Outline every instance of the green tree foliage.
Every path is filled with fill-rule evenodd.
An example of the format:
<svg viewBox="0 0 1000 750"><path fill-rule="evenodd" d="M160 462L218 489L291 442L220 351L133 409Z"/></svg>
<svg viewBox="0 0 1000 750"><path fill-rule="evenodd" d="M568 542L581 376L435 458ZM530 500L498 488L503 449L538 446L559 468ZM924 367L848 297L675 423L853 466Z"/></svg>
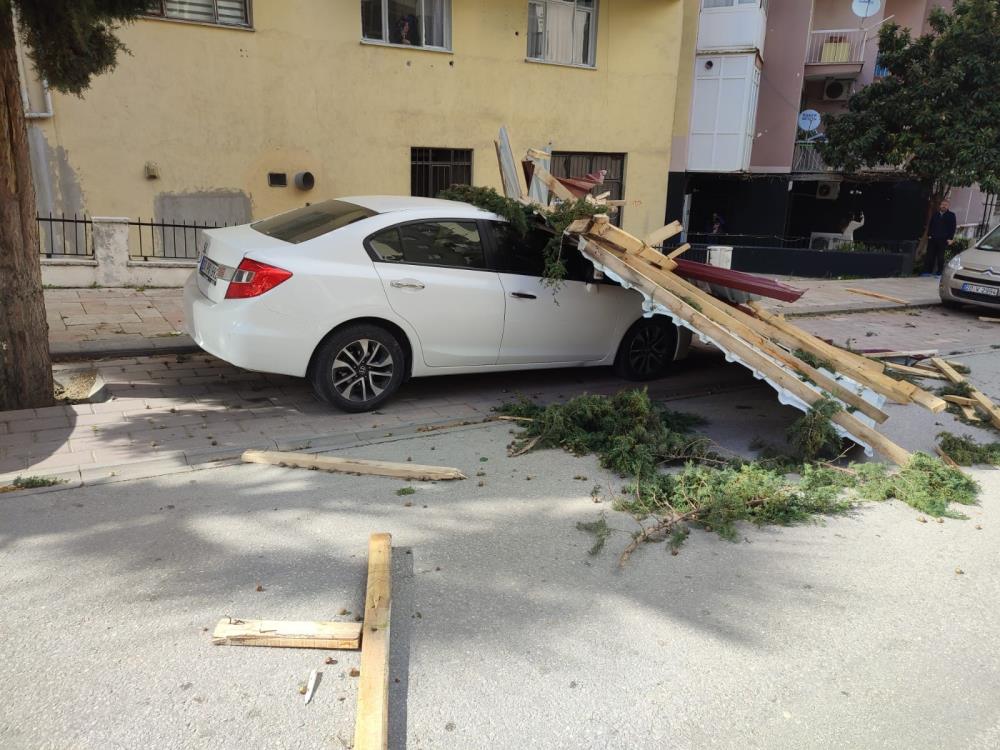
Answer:
<svg viewBox="0 0 1000 750"><path fill-rule="evenodd" d="M936 202L952 188L978 183L987 192L1000 192L1000 0L956 0L950 13L936 7L929 17L930 33L914 38L909 31L890 21L879 30L879 58L889 75L859 90L848 101L846 114L825 117L826 142L818 146L825 161L832 167L851 172L879 164L893 165L927 186Z"/></svg>
<svg viewBox="0 0 1000 750"><path fill-rule="evenodd" d="M116 24L134 20L150 7L149 0L12 0L18 16L19 26L30 55L40 74L56 89L78 95L89 87L92 79L113 69L121 52L128 52L116 35ZM9 12L11 0L0 0L0 12Z"/></svg>

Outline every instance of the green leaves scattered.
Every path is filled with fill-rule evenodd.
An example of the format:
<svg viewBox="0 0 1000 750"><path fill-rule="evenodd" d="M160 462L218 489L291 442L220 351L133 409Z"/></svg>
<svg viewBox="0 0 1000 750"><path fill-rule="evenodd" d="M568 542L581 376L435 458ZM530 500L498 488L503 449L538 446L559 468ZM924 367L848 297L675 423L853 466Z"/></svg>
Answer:
<svg viewBox="0 0 1000 750"><path fill-rule="evenodd" d="M970 466L979 464L986 465L1000 465L1000 442L995 442L983 444L977 443L971 436L965 435L960 437L948 432L942 432L937 435L940 448L959 465Z"/></svg>

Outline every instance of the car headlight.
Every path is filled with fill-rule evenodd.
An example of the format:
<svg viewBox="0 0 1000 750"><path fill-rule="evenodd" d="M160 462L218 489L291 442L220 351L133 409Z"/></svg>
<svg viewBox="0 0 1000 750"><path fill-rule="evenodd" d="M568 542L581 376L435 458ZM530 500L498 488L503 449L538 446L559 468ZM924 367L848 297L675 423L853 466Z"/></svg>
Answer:
<svg viewBox="0 0 1000 750"><path fill-rule="evenodd" d="M960 255L955 255L947 264L947 268L954 270L962 270L962 265Z"/></svg>

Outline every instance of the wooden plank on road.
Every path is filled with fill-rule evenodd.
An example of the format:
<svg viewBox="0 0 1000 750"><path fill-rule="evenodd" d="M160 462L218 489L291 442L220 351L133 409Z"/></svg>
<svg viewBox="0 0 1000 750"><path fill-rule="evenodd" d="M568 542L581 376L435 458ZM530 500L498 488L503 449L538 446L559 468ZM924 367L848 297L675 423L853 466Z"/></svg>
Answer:
<svg viewBox="0 0 1000 750"><path fill-rule="evenodd" d="M242 461L247 462L356 474L385 476L420 481L459 480L467 478L456 468L349 458L330 456L321 456L304 453L273 451L247 450L242 455Z"/></svg>
<svg viewBox="0 0 1000 750"><path fill-rule="evenodd" d="M389 642L391 611L391 535L387 533L371 534L369 542L368 575L365 603L359 687L355 723L354 750L387 750L388 740Z"/></svg>
<svg viewBox="0 0 1000 750"><path fill-rule="evenodd" d="M354 650L360 647L361 624L352 622L244 620L233 618L223 618L216 626L212 637L214 645L229 645Z"/></svg>

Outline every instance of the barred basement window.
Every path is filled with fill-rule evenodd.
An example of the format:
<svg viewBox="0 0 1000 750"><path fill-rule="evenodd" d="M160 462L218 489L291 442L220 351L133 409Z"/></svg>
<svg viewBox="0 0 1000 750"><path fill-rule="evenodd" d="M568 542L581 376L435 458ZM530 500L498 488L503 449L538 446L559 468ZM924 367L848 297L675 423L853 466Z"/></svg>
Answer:
<svg viewBox="0 0 1000 750"><path fill-rule="evenodd" d="M597 0L530 0L528 7L528 47L527 56L530 60L593 67L595 63L596 29L596 12Z"/></svg>
<svg viewBox="0 0 1000 750"><path fill-rule="evenodd" d="M363 39L397 45L413 46L447 50L451 50L451 0L361 0L362 30Z"/></svg>
<svg viewBox="0 0 1000 750"><path fill-rule="evenodd" d="M150 16L228 26L238 26L249 27L251 23L251 0L152 0L146 14Z"/></svg>
<svg viewBox="0 0 1000 750"><path fill-rule="evenodd" d="M472 179L472 159L473 151L469 149L460 149L416 147L411 149L411 196L436 197L440 191L456 184L471 185Z"/></svg>

